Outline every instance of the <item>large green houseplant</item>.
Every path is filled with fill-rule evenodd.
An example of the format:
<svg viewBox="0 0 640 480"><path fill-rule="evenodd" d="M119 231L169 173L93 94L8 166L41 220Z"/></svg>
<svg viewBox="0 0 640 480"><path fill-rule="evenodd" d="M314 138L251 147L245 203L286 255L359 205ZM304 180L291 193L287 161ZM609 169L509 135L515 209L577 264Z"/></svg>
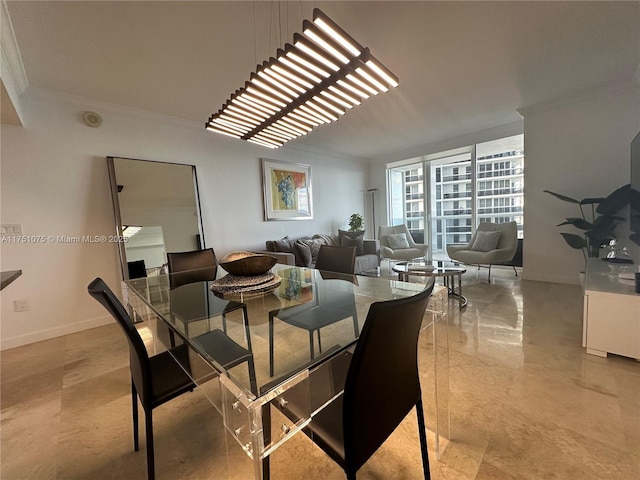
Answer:
<svg viewBox="0 0 640 480"><path fill-rule="evenodd" d="M635 193L629 184L619 188L606 197L596 197L577 200L567 196L547 190L543 190L561 200L578 205L581 213L581 217L570 217L556 226L572 225L582 231L581 235L571 233L561 232L562 237L571 248L582 250L586 261L588 257L598 257L600 246L614 237L614 230L619 222L624 221L623 217L616 215L622 208L630 203Z"/></svg>

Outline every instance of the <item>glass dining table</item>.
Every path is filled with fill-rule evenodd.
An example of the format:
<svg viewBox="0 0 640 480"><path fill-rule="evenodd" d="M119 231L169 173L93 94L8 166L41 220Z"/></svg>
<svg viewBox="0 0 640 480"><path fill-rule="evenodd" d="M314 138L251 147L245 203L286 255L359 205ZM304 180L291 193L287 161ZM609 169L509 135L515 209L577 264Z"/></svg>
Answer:
<svg viewBox="0 0 640 480"><path fill-rule="evenodd" d="M303 267L276 264L271 270L275 280L267 290L241 288L223 293L212 291L212 282L198 282L171 289L169 275L135 279L123 283L124 302L141 318L155 324L154 340L156 349L168 349L180 343L188 344L190 354L187 362L181 365L221 414L226 429L252 461L254 479L270 479L269 455L306 426L317 412L342 393L351 354L372 303L415 295L424 289L424 285L374 277L336 274ZM449 440L449 350L448 345L447 288L435 286L424 320L419 342L420 371L427 428L435 435L435 452L438 459ZM398 317L398 328L402 328L402 319Z"/></svg>

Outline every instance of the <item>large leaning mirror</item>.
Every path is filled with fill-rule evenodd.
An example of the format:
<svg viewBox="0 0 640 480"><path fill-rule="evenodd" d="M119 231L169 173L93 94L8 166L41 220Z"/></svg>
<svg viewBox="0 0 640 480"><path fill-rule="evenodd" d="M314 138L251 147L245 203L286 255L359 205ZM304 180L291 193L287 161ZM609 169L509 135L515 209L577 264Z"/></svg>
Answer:
<svg viewBox="0 0 640 480"><path fill-rule="evenodd" d="M136 278L162 273L167 261L166 252L178 252L198 249L204 246L195 166L115 157L107 157L117 231L126 241L119 243L123 279Z"/></svg>

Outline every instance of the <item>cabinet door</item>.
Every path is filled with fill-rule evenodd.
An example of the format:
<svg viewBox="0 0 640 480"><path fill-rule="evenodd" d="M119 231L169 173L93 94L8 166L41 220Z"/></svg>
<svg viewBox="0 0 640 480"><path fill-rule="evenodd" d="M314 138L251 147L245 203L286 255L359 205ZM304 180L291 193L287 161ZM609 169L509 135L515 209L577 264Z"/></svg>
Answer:
<svg viewBox="0 0 640 480"><path fill-rule="evenodd" d="M587 314L588 318L587 329L587 348L634 358L640 358L640 295L621 295L597 292L587 292L588 297Z"/></svg>

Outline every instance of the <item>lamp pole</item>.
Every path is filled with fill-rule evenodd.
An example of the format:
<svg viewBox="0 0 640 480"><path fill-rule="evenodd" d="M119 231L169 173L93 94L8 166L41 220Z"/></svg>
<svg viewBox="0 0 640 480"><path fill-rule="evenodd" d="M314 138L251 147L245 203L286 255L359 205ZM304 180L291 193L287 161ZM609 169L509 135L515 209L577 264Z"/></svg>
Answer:
<svg viewBox="0 0 640 480"><path fill-rule="evenodd" d="M372 209L373 230L373 235L374 241L376 238L376 227L375 206L375 192L379 191L378 190L377 188L372 188L374 189L367 189L369 190L367 191L371 193Z"/></svg>

